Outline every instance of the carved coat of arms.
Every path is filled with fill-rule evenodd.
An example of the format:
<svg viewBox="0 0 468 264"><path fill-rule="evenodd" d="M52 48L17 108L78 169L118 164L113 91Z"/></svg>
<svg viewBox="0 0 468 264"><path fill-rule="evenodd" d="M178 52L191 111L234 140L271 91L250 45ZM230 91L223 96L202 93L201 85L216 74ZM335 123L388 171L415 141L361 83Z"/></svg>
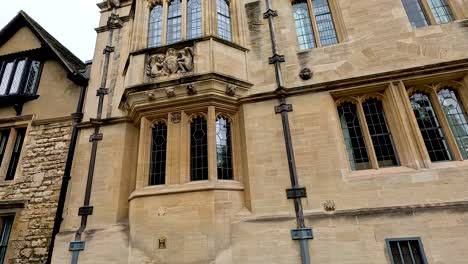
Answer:
<svg viewBox="0 0 468 264"><path fill-rule="evenodd" d="M151 78L157 78L165 76L170 76L176 74L185 74L193 71L194 65L194 53L192 48L188 47L178 51L172 48L168 49L165 54L160 53L150 56L148 62L146 72L147 76Z"/></svg>

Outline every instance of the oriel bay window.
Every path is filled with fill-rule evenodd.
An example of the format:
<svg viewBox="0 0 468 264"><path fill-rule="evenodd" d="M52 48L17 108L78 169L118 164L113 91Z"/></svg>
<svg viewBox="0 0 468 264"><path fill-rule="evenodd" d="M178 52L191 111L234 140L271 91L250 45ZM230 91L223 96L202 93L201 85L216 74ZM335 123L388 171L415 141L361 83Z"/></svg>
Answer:
<svg viewBox="0 0 468 264"><path fill-rule="evenodd" d="M430 158L432 162L468 159L468 117L466 112L464 103L459 93L459 87L452 85L439 84L437 85L431 85L423 87L417 87L409 89L409 99L423 139Z"/></svg>
<svg viewBox="0 0 468 264"><path fill-rule="evenodd" d="M293 3L293 14L299 46L300 49L309 49L323 46L327 46L337 44L339 41L339 37L336 25L336 18L337 14L332 10L336 9L331 4L331 0L295 0Z"/></svg>
<svg viewBox="0 0 468 264"><path fill-rule="evenodd" d="M374 168L375 169L384 167L399 166L399 160L395 148L392 135L390 131L384 111L383 102L377 97L370 97L342 98L337 101L337 107L350 166L352 170L361 170Z"/></svg>
<svg viewBox="0 0 468 264"><path fill-rule="evenodd" d="M409 20L411 24L414 28L424 27L430 25L447 23L452 22L455 18L451 4L451 0L402 0L403 5L406 12Z"/></svg>
<svg viewBox="0 0 468 264"><path fill-rule="evenodd" d="M207 34L214 35L228 41L233 41L232 26L232 12L233 0L213 0L212 2L200 0L148 0L150 11L149 9L148 29L147 33L148 47L155 47L168 44L172 44L183 40L197 38ZM210 16L211 12L216 12L216 16ZM211 22L213 25L212 29L208 26Z"/></svg>

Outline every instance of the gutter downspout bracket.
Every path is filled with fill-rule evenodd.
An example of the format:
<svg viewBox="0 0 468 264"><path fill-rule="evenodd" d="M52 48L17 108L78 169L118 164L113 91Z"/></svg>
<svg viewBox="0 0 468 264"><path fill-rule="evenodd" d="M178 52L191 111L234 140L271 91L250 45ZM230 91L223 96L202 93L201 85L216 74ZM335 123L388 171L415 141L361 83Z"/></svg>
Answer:
<svg viewBox="0 0 468 264"><path fill-rule="evenodd" d="M275 112L276 114L280 114L284 112L291 112L293 111L293 107L292 104L288 104L282 103L280 105L275 107Z"/></svg>

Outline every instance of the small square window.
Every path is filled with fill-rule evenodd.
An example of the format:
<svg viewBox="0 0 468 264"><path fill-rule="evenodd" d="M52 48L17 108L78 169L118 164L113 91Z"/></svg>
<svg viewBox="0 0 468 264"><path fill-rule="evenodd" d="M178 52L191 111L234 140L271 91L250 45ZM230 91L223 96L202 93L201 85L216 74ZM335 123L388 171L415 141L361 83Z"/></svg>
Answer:
<svg viewBox="0 0 468 264"><path fill-rule="evenodd" d="M420 238L399 238L395 239L386 239L388 252L390 258L391 264L427 264L427 260L424 251L421 240Z"/></svg>

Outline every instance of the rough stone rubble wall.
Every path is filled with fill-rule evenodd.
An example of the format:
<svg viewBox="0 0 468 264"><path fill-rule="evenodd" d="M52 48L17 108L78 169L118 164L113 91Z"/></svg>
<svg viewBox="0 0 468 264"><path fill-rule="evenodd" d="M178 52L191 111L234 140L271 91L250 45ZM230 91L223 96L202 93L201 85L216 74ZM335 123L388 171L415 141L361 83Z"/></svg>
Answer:
<svg viewBox="0 0 468 264"><path fill-rule="evenodd" d="M9 263L45 263L47 257L49 244L52 232L58 199L68 151L72 127L70 121L34 126L29 129L23 149L23 157L17 172L17 182L0 194L1 199L23 199L27 200L25 207L16 217L8 250Z"/></svg>

